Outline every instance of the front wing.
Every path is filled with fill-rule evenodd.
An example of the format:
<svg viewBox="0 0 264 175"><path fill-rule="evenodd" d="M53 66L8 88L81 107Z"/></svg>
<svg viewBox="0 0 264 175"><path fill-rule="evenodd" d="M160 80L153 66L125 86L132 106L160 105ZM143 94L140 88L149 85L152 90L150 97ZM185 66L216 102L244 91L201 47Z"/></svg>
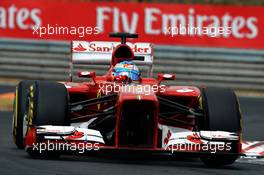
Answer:
<svg viewBox="0 0 264 175"><path fill-rule="evenodd" d="M220 131L205 131L195 132L191 131L175 132L168 130L166 135L162 137L162 145L159 147L148 148L136 147L119 147L118 145L110 146L105 145L104 139L101 133L96 130L77 127L69 126L57 126L45 125L43 126L33 126L29 127L25 140L25 149L28 151L32 151L42 153L49 151L50 152L54 151L64 153L87 153L103 151L119 151L117 150L157 153L180 154L198 155L211 154L233 154L240 155L241 145L239 136L235 133Z"/></svg>

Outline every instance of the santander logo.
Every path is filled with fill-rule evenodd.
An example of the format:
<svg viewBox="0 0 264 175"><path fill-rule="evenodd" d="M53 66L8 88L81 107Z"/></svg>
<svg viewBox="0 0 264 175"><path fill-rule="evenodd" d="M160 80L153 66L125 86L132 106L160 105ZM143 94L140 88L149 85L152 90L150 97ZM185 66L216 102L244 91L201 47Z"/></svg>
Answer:
<svg viewBox="0 0 264 175"><path fill-rule="evenodd" d="M168 130L167 135L164 139L164 141L163 141L165 145L167 145L171 136L172 135L170 130Z"/></svg>
<svg viewBox="0 0 264 175"><path fill-rule="evenodd" d="M188 140L195 143L200 144L202 144L203 143L200 137L195 133L191 135L189 135L187 136L187 140Z"/></svg>
<svg viewBox="0 0 264 175"><path fill-rule="evenodd" d="M79 43L78 46L73 48L74 51L78 51L82 52L87 50L87 49L83 47L81 43Z"/></svg>
<svg viewBox="0 0 264 175"><path fill-rule="evenodd" d="M74 134L69 136L64 139L67 140L73 140L81 138L85 135L83 134L85 133L81 132L76 131Z"/></svg>

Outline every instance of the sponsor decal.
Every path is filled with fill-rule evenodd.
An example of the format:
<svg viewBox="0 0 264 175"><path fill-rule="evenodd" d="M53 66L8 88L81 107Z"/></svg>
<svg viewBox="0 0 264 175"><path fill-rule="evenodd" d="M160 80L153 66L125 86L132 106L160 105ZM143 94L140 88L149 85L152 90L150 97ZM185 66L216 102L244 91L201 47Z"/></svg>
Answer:
<svg viewBox="0 0 264 175"><path fill-rule="evenodd" d="M115 42L117 43L105 42L87 42L83 41L79 42L78 41L74 41L73 43L73 47L72 49L73 51L82 52L86 51L87 52L97 52L112 53L116 46L120 44L121 43ZM146 43L140 44L134 43L136 44L127 43L130 47L134 53L143 54L150 54L152 49L149 44L144 44Z"/></svg>
<svg viewBox="0 0 264 175"><path fill-rule="evenodd" d="M171 132L172 131L168 130L166 136L163 141L164 145L167 145L171 136Z"/></svg>
<svg viewBox="0 0 264 175"><path fill-rule="evenodd" d="M74 51L79 51L80 52L88 50L87 49L83 47L81 43L79 43L78 46L73 48Z"/></svg>
<svg viewBox="0 0 264 175"><path fill-rule="evenodd" d="M197 133L193 133L193 134L187 136L187 140L188 140L195 143L200 144L202 144L203 143L201 139L198 135Z"/></svg>
<svg viewBox="0 0 264 175"><path fill-rule="evenodd" d="M75 131L74 134L69 136L64 139L67 140L75 140L83 137L84 135L84 133L82 132Z"/></svg>

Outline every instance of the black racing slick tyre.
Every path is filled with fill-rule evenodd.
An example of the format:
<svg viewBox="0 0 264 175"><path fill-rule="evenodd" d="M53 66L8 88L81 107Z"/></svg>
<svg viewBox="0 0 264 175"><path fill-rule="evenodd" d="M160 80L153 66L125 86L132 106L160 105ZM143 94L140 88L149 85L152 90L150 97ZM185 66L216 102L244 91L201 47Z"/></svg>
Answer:
<svg viewBox="0 0 264 175"><path fill-rule="evenodd" d="M29 125L49 125L66 126L70 125L68 106L68 93L66 88L63 84L55 82L47 81L37 81L30 87L29 114Z"/></svg>
<svg viewBox="0 0 264 175"><path fill-rule="evenodd" d="M25 80L23 81L22 81L17 85L15 95L13 109L13 116L12 131L14 143L15 143L17 147L21 149L24 148L24 141L25 131L23 131L24 126L25 122L25 116L27 109L27 97L29 90L30 85L31 85L35 82L32 80Z"/></svg>
<svg viewBox="0 0 264 175"><path fill-rule="evenodd" d="M232 90L228 89L218 88L204 88L206 89L202 89L202 106L205 116L205 117L202 123L202 129L204 129L214 131L221 130L219 131L236 132L240 132L241 130L241 114L238 101L236 96L235 94Z"/></svg>
<svg viewBox="0 0 264 175"><path fill-rule="evenodd" d="M222 131L233 132L239 134L241 133L241 114L240 110L239 103L235 94L232 90L228 89L220 88L205 88L201 90L201 101L200 99L201 106L204 112L204 118L200 122L200 130L218 131ZM206 165L213 166L217 166L226 165L234 163L238 156L238 148L233 155L214 155L204 156L200 158Z"/></svg>
<svg viewBox="0 0 264 175"><path fill-rule="evenodd" d="M28 118L28 122L29 126L31 125L35 126L46 125L65 126L69 126L70 122L68 106L69 106L68 101L68 92L66 88L63 84L55 82L47 81L36 81L31 87L30 85L28 108L29 106ZM27 151L31 157L42 157L51 159L60 157L60 154L57 150L40 152L29 149Z"/></svg>

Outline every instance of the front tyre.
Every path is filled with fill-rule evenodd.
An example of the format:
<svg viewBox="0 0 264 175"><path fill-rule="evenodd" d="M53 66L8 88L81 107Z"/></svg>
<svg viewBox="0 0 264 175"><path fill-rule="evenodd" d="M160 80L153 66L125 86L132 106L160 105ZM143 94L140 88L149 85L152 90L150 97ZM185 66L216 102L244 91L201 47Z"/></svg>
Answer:
<svg viewBox="0 0 264 175"><path fill-rule="evenodd" d="M25 115L27 111L27 101L29 90L30 85L31 85L35 82L32 80L26 80L19 82L19 83L16 88L14 103L13 108L13 116L12 131L14 143L15 143L17 147L21 149L24 148L24 144L25 130L27 124L26 121L26 117Z"/></svg>
<svg viewBox="0 0 264 175"><path fill-rule="evenodd" d="M201 102L202 102L201 106L204 112L205 117L201 120L199 125L201 130L216 131L222 131L233 132L239 134L241 133L241 114L238 101L236 96L234 92L229 89L215 88L206 88L202 90ZM231 164L235 162L238 157L239 149L239 141L237 144L237 148L234 150L233 155L210 155L201 157L201 159L206 165L211 166L218 166Z"/></svg>
<svg viewBox="0 0 264 175"><path fill-rule="evenodd" d="M39 126L44 125L65 126L69 126L70 122L68 106L68 92L66 88L63 84L55 82L47 81L36 81L30 88L30 93L29 91L30 97L28 103L28 119L29 117L28 125ZM49 151L45 151L42 153L28 149L27 151L30 156L37 157L55 158L59 157L60 153L55 150Z"/></svg>
<svg viewBox="0 0 264 175"><path fill-rule="evenodd" d="M29 112L29 125L51 125L64 126L68 126L70 125L68 105L68 92L66 88L63 84L55 82L49 81L36 81L30 88Z"/></svg>

